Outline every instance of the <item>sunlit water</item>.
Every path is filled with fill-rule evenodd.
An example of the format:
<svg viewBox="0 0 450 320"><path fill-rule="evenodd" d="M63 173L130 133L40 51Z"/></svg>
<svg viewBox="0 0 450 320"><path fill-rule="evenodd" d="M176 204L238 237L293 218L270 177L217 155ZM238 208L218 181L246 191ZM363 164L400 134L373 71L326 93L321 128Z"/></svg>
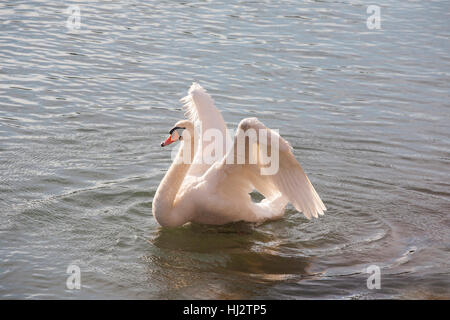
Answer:
<svg viewBox="0 0 450 320"><path fill-rule="evenodd" d="M127 298L150 299L195 298L294 299L313 298L449 298L450 224L450 142L449 138L450 10L449 1L236 1L201 1L195 2L126 0L90 2L42 1L5 1L0 3L0 298ZM309 221L289 206L283 219L258 226L241 223L220 227L189 225L174 229L161 229L152 216L151 203L157 188L171 162L169 149L158 146L174 123L183 117L179 101L194 80L210 91L231 129L244 117L255 116L286 138L328 208L326 216ZM366 9L370 3L381 6L381 30L368 30ZM68 6L77 3L81 10L81 30L70 31L66 26ZM81 268L81 290L66 289L67 267L74 264ZM368 290L366 268L372 264L381 267L381 289Z"/></svg>

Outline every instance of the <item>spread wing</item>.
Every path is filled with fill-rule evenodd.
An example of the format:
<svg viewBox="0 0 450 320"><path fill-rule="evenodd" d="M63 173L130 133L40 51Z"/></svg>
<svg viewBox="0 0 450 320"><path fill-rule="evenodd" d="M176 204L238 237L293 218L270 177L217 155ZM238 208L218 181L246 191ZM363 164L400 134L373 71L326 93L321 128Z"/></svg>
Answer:
<svg viewBox="0 0 450 320"><path fill-rule="evenodd" d="M193 83L188 92L188 95L180 100L184 104L183 108L185 109L187 118L195 123L196 129L199 134L197 138L198 146L196 150L193 162L196 165L192 165L187 175L201 176L210 167L212 163L205 163L202 158L205 151L211 143L218 143L222 145L222 150L226 151L227 139L231 139L227 131L226 125L221 113L216 107L213 100L206 90L197 83ZM205 132L213 133L214 137L220 137L221 141L215 141L210 135L204 134ZM219 154L217 160L223 159Z"/></svg>
<svg viewBox="0 0 450 320"><path fill-rule="evenodd" d="M220 181L223 188L230 189L236 189L238 185L250 185L260 192L270 200L281 194L284 198L288 199L299 212L301 212L309 219L313 216L323 215L326 208L301 166L295 158L287 141L280 137L278 133L268 128L255 118L247 118L240 122L234 141L234 148L230 150L218 169L222 174ZM246 134L251 128L257 133L261 130L266 130L267 139L263 139L257 134L255 139L247 139L245 143L245 163L239 165L238 158L244 156L238 145L239 141L245 138ZM268 162L261 157L260 148L267 148L268 154L279 153L278 168L270 168ZM250 149L258 150L252 154L257 157L253 159L253 163L251 163L252 156Z"/></svg>

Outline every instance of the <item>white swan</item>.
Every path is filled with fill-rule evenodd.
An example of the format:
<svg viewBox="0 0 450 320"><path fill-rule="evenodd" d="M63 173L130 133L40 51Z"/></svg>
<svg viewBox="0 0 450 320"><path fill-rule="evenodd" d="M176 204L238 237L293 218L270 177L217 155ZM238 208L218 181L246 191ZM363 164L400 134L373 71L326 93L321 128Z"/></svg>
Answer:
<svg viewBox="0 0 450 320"><path fill-rule="evenodd" d="M255 118L246 118L240 122L234 141L229 137L222 115L207 92L195 82L189 90L187 96L182 99L189 119L178 121L170 132L170 137L160 145L165 146L179 140L181 145L176 157L157 190L152 205L153 215L161 226L168 227L179 226L189 222L218 225L237 221L260 222L281 217L288 202L309 219L323 214L326 209L320 198L302 168L293 155L290 145L274 131L267 128ZM205 138L197 137L196 131L201 123L202 132L212 129L223 135L224 155L212 164L202 162L203 152L212 144ZM275 174L263 175L260 170L268 166L259 156L252 165L249 159L249 150L255 147L259 150L263 147L272 150L277 143L279 147L279 168ZM245 163L237 164L239 149L237 145L241 137L251 129L257 130L264 129L269 133L265 142L259 138L252 140L245 138ZM253 202L249 194L255 189L266 198L259 203Z"/></svg>

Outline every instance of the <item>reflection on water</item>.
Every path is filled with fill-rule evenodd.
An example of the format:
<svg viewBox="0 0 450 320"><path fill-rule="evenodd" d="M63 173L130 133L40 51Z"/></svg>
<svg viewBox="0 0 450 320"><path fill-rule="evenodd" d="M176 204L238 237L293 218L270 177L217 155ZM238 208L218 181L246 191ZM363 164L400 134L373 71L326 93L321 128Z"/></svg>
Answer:
<svg viewBox="0 0 450 320"><path fill-rule="evenodd" d="M221 268L223 272L241 273L255 275L267 276L269 277L279 275L279 280L290 274L306 274L307 261L300 256L294 257L284 257L277 254L277 248L280 241L273 235L265 234L244 223L239 223L220 227L193 225L189 225L181 229L173 230L161 229L157 236L152 242L156 246L161 249L172 251L176 250L202 254L215 253L215 255L224 257L224 259L205 261L201 268L210 269L213 271L217 268Z"/></svg>
<svg viewBox="0 0 450 320"><path fill-rule="evenodd" d="M144 258L149 264L149 270L156 266L162 270L172 270L165 273L172 290L180 291L185 298L194 296L200 298L199 292L192 292L192 283L198 281L202 283L209 277L214 285L208 288L209 297L220 298L244 299L251 291L254 295L260 287L275 282L284 281L295 278L299 279L313 276L308 270L310 257L306 257L301 255L291 256L279 254L278 247L280 241L275 235L266 233L251 224L243 223L236 223L224 226L206 226L191 224L175 229L160 229L156 236L151 242L155 246L161 250L159 254L152 253ZM234 279L234 284L239 284L243 278L247 279L246 284L230 293L228 288L230 279Z"/></svg>
<svg viewBox="0 0 450 320"><path fill-rule="evenodd" d="M158 2L133 0L116 2L81 3L81 28L77 31L66 30L67 7L59 1L0 2L1 29L0 48L0 298L117 298L162 299L172 298L279 299L341 298L346 299L398 298L428 299L449 298L450 193L449 92L450 57L448 17L449 6L446 1L421 2L381 1L381 31L366 28L366 4L359 1L255 2ZM287 139L328 209L326 216L309 221L289 206L284 219L259 225L240 223L217 227L190 224L174 229L161 229L152 217L151 204L158 185L170 164L170 151L159 147L159 142L182 115L179 100L193 81L199 81L212 95L232 130L243 117L255 116ZM74 291L65 287L68 265L77 264L82 271L82 289ZM381 267L381 290L369 290L366 285L368 265Z"/></svg>

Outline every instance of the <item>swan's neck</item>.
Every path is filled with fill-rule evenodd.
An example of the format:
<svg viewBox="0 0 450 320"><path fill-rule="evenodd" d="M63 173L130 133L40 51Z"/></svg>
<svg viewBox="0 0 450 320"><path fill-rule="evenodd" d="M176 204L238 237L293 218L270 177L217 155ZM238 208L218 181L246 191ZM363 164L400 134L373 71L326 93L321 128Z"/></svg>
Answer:
<svg viewBox="0 0 450 320"><path fill-rule="evenodd" d="M161 182L156 192L152 205L153 215L161 226L175 226L184 224L186 219L182 212L175 213L175 207L174 203L178 192L190 167L194 154L194 149L193 138L190 143L187 141L181 143L180 149L177 155L162 181Z"/></svg>

